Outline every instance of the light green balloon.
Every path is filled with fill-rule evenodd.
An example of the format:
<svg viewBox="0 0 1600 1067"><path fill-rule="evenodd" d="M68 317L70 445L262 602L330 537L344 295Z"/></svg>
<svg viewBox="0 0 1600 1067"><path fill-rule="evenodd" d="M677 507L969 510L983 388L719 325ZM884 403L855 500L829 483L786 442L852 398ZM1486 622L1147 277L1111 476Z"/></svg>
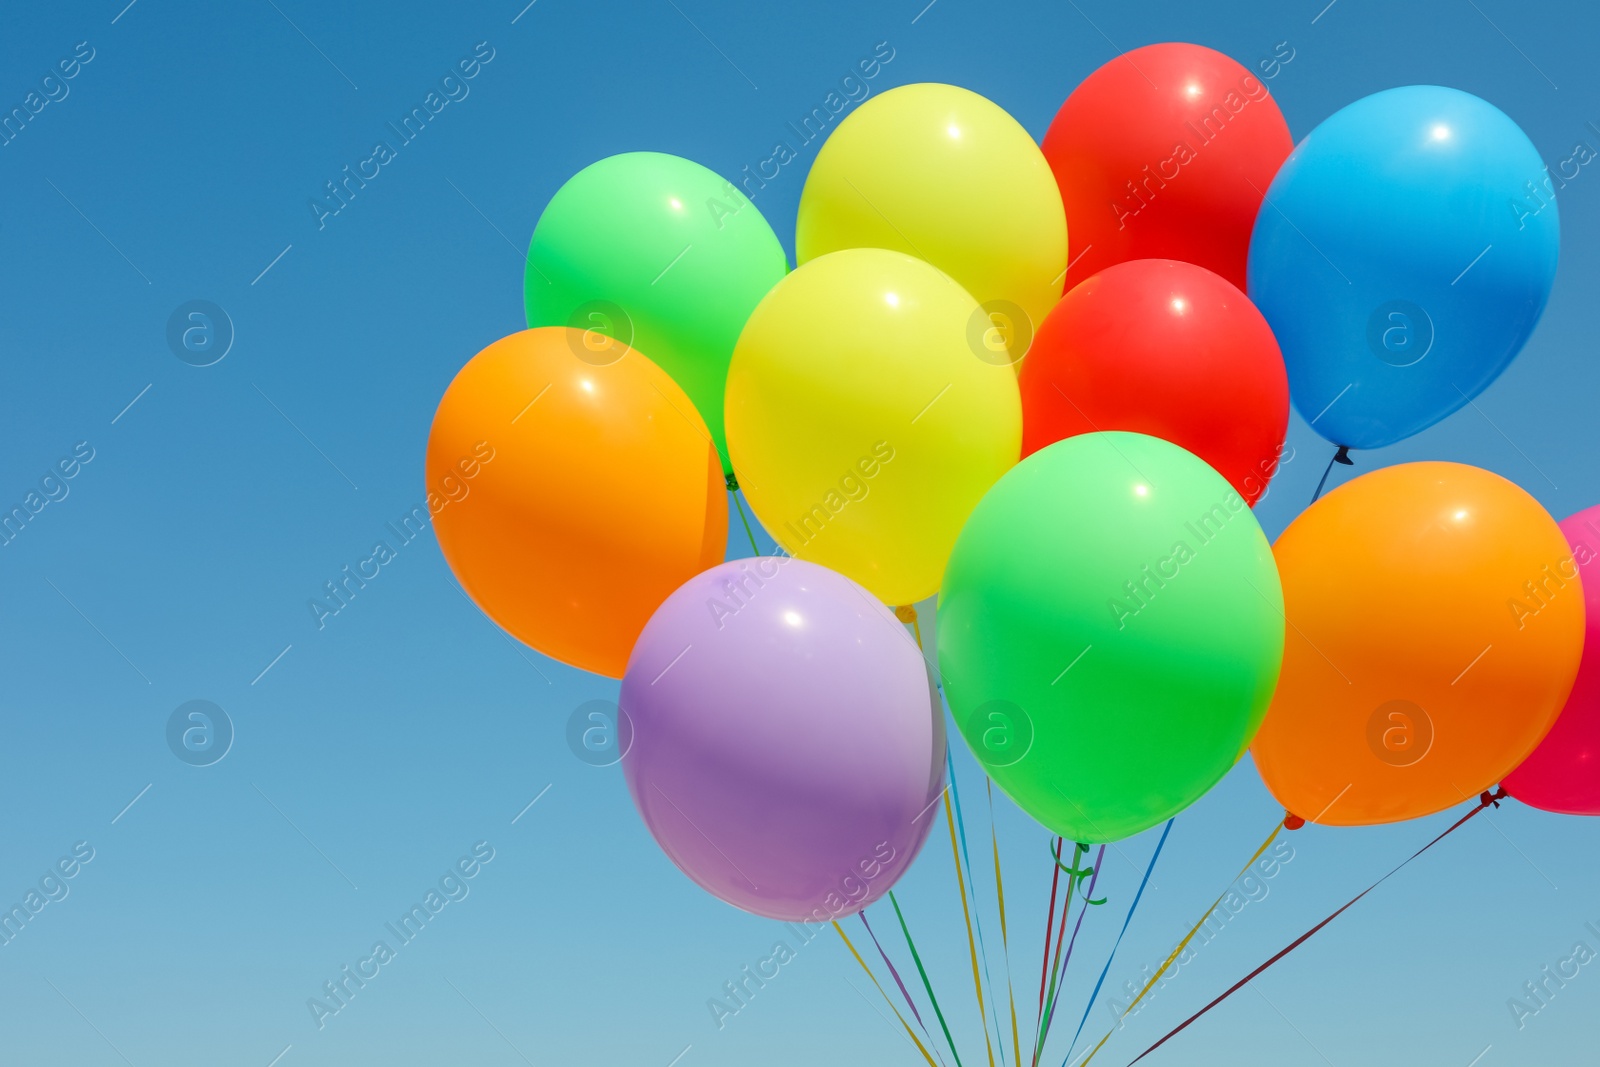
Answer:
<svg viewBox="0 0 1600 1067"><path fill-rule="evenodd" d="M617 358L609 339L619 340L650 358L673 378L694 402L712 435L726 474L731 472L723 429L723 391L732 350L751 311L788 269L784 250L768 223L737 187L693 161L662 153L636 152L609 157L584 168L557 191L539 220L531 241L525 273L525 304L529 327L570 326L586 332L573 343L578 356L600 364Z"/></svg>
<svg viewBox="0 0 1600 1067"><path fill-rule="evenodd" d="M1168 819L1203 795L1240 757L1264 717L1279 676L1286 628L1281 585L1270 545L1250 509L1222 476L1196 456L1162 439L1128 432L1101 432L1065 439L1030 456L997 482L969 517L949 561L938 608L940 670L957 726L996 783L1046 828L1074 842L1103 843L1125 838Z"/></svg>

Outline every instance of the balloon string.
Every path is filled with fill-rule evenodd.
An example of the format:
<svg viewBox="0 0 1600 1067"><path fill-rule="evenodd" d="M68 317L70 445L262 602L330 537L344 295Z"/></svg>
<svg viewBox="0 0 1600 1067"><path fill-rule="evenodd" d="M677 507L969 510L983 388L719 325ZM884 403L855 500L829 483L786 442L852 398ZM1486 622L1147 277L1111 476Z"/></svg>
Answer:
<svg viewBox="0 0 1600 1067"><path fill-rule="evenodd" d="M950 790L944 792L944 807L951 839L953 861L955 867L969 946L976 998L985 1037L989 1067L994 1066L994 1055L984 1001L971 915L960 860L957 835L951 801Z"/></svg>
<svg viewBox="0 0 1600 1067"><path fill-rule="evenodd" d="M993 814L992 781L986 777L986 792L988 796L992 844L1003 951L1014 1053L1014 1062L1020 1065L1020 1045L1011 973L1004 896L999 854Z"/></svg>
<svg viewBox="0 0 1600 1067"><path fill-rule="evenodd" d="M1271 832L1204 914L1172 951L1140 991L1119 1016L1116 1025L1104 1035L1091 1051L1077 1066L1084 1067L1105 1044L1131 1011L1143 999L1171 965L1178 958L1201 927L1208 920L1230 890L1233 883L1243 876L1272 843L1285 826L1281 820L1273 828Z"/></svg>
<svg viewBox="0 0 1600 1067"><path fill-rule="evenodd" d="M729 490L733 498L738 513L748 538L754 554L758 556L762 554L759 548L741 502L741 493L731 474L729 478L730 486Z"/></svg>
<svg viewBox="0 0 1600 1067"><path fill-rule="evenodd" d="M926 1025L897 970L889 958L872 930L863 910L857 914L861 920L881 958L885 964L922 1030L927 1035Z"/></svg>
<svg viewBox="0 0 1600 1067"><path fill-rule="evenodd" d="M891 889L888 895L903 934L936 1016L958 1067L962 1067L959 1055L925 969L893 892Z"/></svg>
<svg viewBox="0 0 1600 1067"><path fill-rule="evenodd" d="M974 937L974 918L968 904L967 882L971 875L971 864L965 836L963 817L958 825L952 810L952 795L956 812L960 809L959 788L955 775L951 753L947 747L946 757L949 785L944 794L944 807L951 838L953 860L960 894L969 945L976 997L985 1038L989 1067L995 1062L978 963L978 949ZM917 611L913 605L907 604L894 609L897 619L912 626L918 647L923 648ZM986 946L983 952L985 974L989 971ZM982 938L980 916L976 924L978 941ZM966 855L966 874L963 873L962 855ZM1001 1045L1001 1059L1003 1064L1005 1054ZM974 880L973 895L976 899L976 884ZM996 1031L1000 1029L996 1017Z"/></svg>
<svg viewBox="0 0 1600 1067"><path fill-rule="evenodd" d="M1290 943L1149 1047L1130 1063L1130 1067L1144 1058L1255 978L1330 923L1340 915L1399 871L1491 805L1498 807L1499 801L1507 796L1505 789L1498 789L1492 793L1486 791L1480 797L1476 806L1423 846L1350 900Z"/></svg>
<svg viewBox="0 0 1600 1067"><path fill-rule="evenodd" d="M989 967L989 959L982 931L981 912L976 910L977 895L975 878L965 833L965 823L951 749L947 746L946 754L947 772L951 795L954 802L956 821L960 836L960 849L974 906L974 923L977 933L979 953L983 961L984 980L992 991L994 984ZM991 997L990 1010L993 1015L1002 1066L1005 1062L1003 1038L997 1013L997 1005Z"/></svg>
<svg viewBox="0 0 1600 1067"><path fill-rule="evenodd" d="M1174 819L1169 819L1163 829L1159 840L1131 904L1122 927L1091 994L1071 1043L1067 1054L1062 1063L1062 1067L1066 1067L1071 1057L1089 1015L1125 933L1138 906L1157 860L1173 825Z"/></svg>
<svg viewBox="0 0 1600 1067"><path fill-rule="evenodd" d="M1054 957L1046 964L1049 977L1049 992L1047 997L1041 999L1040 1014L1033 1037L1032 1064L1037 1067L1043 1035L1049 1018L1044 1012L1044 1001L1054 999L1056 991L1056 977L1074 889L1078 880L1076 865L1084 846L1075 843L1072 867L1063 868L1069 875L1055 947ZM1057 867L1061 869L1058 844L1055 855ZM1046 949L1048 955L1049 945L1047 936Z"/></svg>
<svg viewBox="0 0 1600 1067"><path fill-rule="evenodd" d="M984 1013L983 995L978 976L977 953L973 946L973 924L968 908L966 887L967 881L962 869L961 854L967 852L963 818L960 823L960 853L956 852L958 835L956 825L951 815L951 798L953 793L957 812L960 807L959 794L950 751L948 746L946 752L947 775L949 784L944 793L944 806L950 830L954 865L961 898L972 960L974 980L980 1016L984 1029L990 1067L993 1067L994 1059L993 1049L989 1042L988 1020ZM917 612L914 605L906 604L893 609L898 621L911 625L918 648L922 650L923 644ZM952 1051L959 1065L959 1056L935 1001L935 1009ZM934 994L919 961L918 966L931 1000ZM986 947L983 952L985 972L988 964ZM971 872L970 855L967 859L967 872ZM976 900L976 886L973 882L973 896ZM977 931L981 940L981 920ZM907 940L910 945L910 934L906 931ZM1004 1058L1002 1045L1002 1063Z"/></svg>
<svg viewBox="0 0 1600 1067"><path fill-rule="evenodd" d="M929 1067L939 1067L918 1038L881 986L836 919L831 924L841 938L852 955L877 989L902 1025L913 1042L924 1057Z"/></svg>
<svg viewBox="0 0 1600 1067"><path fill-rule="evenodd" d="M1080 910L1079 916L1072 935L1068 942L1066 953L1062 960L1060 971L1061 981L1054 994L1045 1017L1044 1031L1040 1041L1040 1055L1048 1037L1048 1033L1060 995L1065 985L1064 979L1079 931L1090 906L1105 903L1105 898L1097 900L1092 897L1104 859L1105 845L1101 845L1095 859L1093 870L1088 887L1084 894L1084 905Z"/></svg>
<svg viewBox="0 0 1600 1067"><path fill-rule="evenodd" d="M1058 836L1053 851L1054 859L1050 901L1047 910L1047 927L1044 942L1044 957L1041 964L1041 977L1039 1001L1036 1019L1036 1035L1042 1022L1043 1005L1046 979L1049 966L1049 948L1054 919L1054 911L1061 868L1059 860L1063 840Z"/></svg>
<svg viewBox="0 0 1600 1067"><path fill-rule="evenodd" d="M1315 503L1321 496L1334 463L1345 465L1353 465L1354 461L1349 456L1349 446L1340 445L1331 459L1320 480L1310 503Z"/></svg>

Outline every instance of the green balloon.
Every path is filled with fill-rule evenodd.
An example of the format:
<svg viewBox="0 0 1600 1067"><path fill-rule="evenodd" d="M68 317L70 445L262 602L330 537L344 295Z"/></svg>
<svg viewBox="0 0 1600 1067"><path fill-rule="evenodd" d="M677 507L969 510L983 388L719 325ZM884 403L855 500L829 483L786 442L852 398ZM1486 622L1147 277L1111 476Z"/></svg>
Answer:
<svg viewBox="0 0 1600 1067"><path fill-rule="evenodd" d="M662 153L638 152L610 156L583 169L558 190L541 216L531 240L525 273L525 303L528 327L569 326L585 331L572 342L579 357L601 365L619 358L618 340L650 358L671 376L694 402L712 435L726 474L731 472L723 428L723 395L729 360L740 333L753 308L787 272L785 252L770 226L739 188L693 161Z"/></svg>
<svg viewBox="0 0 1600 1067"><path fill-rule="evenodd" d="M946 571L938 609L939 666L958 729L995 782L1037 821L1070 841L1101 844L1130 836L1169 818L1202 796L1241 756L1264 716L1279 677L1285 634L1282 590L1271 547L1250 509L1224 478L1198 457L1162 439L1129 432L1098 432L1066 439L1035 453L1003 476L979 503L960 533Z"/></svg>

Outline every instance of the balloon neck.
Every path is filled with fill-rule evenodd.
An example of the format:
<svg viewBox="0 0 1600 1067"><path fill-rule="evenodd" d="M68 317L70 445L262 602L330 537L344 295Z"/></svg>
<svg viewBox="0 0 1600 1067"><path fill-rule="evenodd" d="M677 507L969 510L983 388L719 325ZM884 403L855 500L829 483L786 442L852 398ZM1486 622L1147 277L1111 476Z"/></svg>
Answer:
<svg viewBox="0 0 1600 1067"><path fill-rule="evenodd" d="M1479 797L1479 808L1486 808L1492 806L1496 808L1500 806L1499 801L1508 798L1509 795L1503 787L1498 787L1492 791L1484 791Z"/></svg>
<svg viewBox="0 0 1600 1067"><path fill-rule="evenodd" d="M922 650L923 644L917 612L914 605L907 604L896 607L894 611L896 617L902 624L911 625L918 648Z"/></svg>
<svg viewBox="0 0 1600 1067"><path fill-rule="evenodd" d="M1343 445L1338 445L1334 456L1329 462L1318 484L1311 501L1314 504L1319 500L1326 485L1334 464L1353 465L1354 461L1349 456L1349 446Z"/></svg>
<svg viewBox="0 0 1600 1067"><path fill-rule="evenodd" d="M730 472L725 475L725 484L728 491L736 493L739 489L739 484L736 475Z"/></svg>
<svg viewBox="0 0 1600 1067"><path fill-rule="evenodd" d="M1290 831L1294 831L1303 827L1306 821L1301 817L1287 812L1283 821L1284 828Z"/></svg>

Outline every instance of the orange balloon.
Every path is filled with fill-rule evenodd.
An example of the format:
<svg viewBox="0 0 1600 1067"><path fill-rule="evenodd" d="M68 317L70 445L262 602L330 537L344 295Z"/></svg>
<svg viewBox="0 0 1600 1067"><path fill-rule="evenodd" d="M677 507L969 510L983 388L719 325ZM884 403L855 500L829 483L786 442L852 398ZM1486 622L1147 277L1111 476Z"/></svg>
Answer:
<svg viewBox="0 0 1600 1067"><path fill-rule="evenodd" d="M1315 503L1289 526L1274 547L1283 587L1287 627L1284 663L1278 688L1251 751L1271 793L1293 814L1326 825L1368 825L1425 816L1476 796L1518 765L1549 731L1574 682L1585 635L1584 601L1570 547L1554 519L1524 490L1491 472L1454 462L1418 462L1389 467L1358 477Z"/></svg>
<svg viewBox="0 0 1600 1067"><path fill-rule="evenodd" d="M727 504L720 460L697 409L670 377L646 357L613 340L558 326L517 332L486 347L458 373L438 405L425 458L428 498L442 552L465 591L495 622L526 644L560 661L604 675L621 678L633 643L656 607L687 579L723 560L727 533Z"/></svg>

